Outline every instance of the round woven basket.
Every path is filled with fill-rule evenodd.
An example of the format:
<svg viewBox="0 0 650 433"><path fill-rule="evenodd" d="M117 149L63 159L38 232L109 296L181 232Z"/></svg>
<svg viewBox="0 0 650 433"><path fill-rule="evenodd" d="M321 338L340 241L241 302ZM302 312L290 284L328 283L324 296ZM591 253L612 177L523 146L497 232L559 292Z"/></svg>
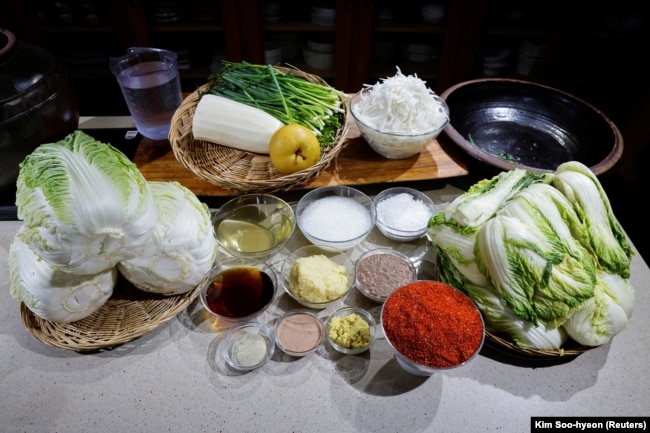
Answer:
<svg viewBox="0 0 650 433"><path fill-rule="evenodd" d="M133 340L157 328L184 310L199 294L199 287L179 295L167 296L141 291L120 276L110 299L91 315L78 321L67 323L48 321L34 314L23 302L20 306L21 318L26 329L35 337L42 342L52 346L82 352L113 348Z"/></svg>
<svg viewBox="0 0 650 433"><path fill-rule="evenodd" d="M195 140L192 131L192 118L201 95L209 89L210 85L208 82L186 97L171 119L169 138L175 158L196 175L224 189L245 192L271 192L285 190L301 185L314 178L333 161L340 151L348 128L347 104L343 101L344 112L341 116L341 127L335 137L334 144L323 151L320 161L311 167L295 173L284 175L277 171L272 164L268 155L252 153L201 140ZM282 72L290 71L295 75L310 81L328 85L322 78L294 69L275 67Z"/></svg>
<svg viewBox="0 0 650 433"><path fill-rule="evenodd" d="M573 340L569 340L561 350L526 349L522 349L513 341L506 336L490 332L486 330L486 339L494 345L505 351L521 357L533 359L544 359L568 357L574 357L596 348L594 347L580 345Z"/></svg>

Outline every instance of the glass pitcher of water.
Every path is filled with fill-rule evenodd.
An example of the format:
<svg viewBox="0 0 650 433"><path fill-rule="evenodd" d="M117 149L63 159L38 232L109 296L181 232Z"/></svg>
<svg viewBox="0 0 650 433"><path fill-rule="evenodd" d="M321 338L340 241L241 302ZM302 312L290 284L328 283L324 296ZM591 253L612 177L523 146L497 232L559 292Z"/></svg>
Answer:
<svg viewBox="0 0 650 433"><path fill-rule="evenodd" d="M168 137L172 116L182 101L182 95L178 70L177 54L171 51L155 48L133 47L128 49L125 55L121 57L110 57L109 62L110 70L116 77L130 113L134 120L137 129L143 136L152 140L164 140Z"/></svg>

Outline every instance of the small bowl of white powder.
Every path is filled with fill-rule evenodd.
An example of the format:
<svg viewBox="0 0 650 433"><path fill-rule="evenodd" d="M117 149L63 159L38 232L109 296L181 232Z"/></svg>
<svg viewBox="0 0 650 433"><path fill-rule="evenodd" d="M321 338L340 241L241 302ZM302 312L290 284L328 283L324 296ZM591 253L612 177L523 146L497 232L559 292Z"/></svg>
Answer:
<svg viewBox="0 0 650 433"><path fill-rule="evenodd" d="M395 187L384 190L377 195L374 200L377 217L376 224L381 233L393 240L407 242L415 240L425 235L429 221L436 210L434 202L425 194L415 189L403 187Z"/></svg>
<svg viewBox="0 0 650 433"><path fill-rule="evenodd" d="M273 355L275 348L275 338L272 330L267 324L252 321L230 328L226 333L221 347L223 356L229 366L240 371L251 371L264 365Z"/></svg>
<svg viewBox="0 0 650 433"><path fill-rule="evenodd" d="M347 251L365 240L374 227L376 218L375 207L372 199L359 190L345 186L327 186L314 189L303 196L297 204L295 213L298 227L305 237L314 245L327 246Z"/></svg>

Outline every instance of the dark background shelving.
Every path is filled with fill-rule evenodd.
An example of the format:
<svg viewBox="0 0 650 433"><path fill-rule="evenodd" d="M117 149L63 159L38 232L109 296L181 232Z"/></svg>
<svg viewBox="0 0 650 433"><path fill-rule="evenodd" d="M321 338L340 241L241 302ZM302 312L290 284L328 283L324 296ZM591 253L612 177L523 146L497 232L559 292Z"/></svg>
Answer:
<svg viewBox="0 0 650 433"><path fill-rule="evenodd" d="M623 131L625 151L619 164L602 177L627 231L645 234L637 213L628 212L628 203L637 203L649 181L646 166L650 136L650 68L645 60L650 55L650 17L639 2L621 1L605 4L583 1L446 0L434 1L340 0L304 2L284 2L284 14L270 17L268 10L280 2L259 0L73 0L53 2L45 0L0 0L0 25L14 32L18 38L42 45L57 55L66 65L75 83L82 115L121 115L129 114L116 82L108 69L108 56L122 56L129 46L154 46L179 51L185 62L181 71L182 90L190 92L203 83L221 59L265 63L264 46L270 40L293 44L292 57L283 60L299 68L322 77L340 90L355 92L365 85L394 74L397 66L405 73L419 75L438 93L458 82L487 76L483 62L489 49L510 49L508 63L495 75L524 79L549 85L573 94L604 112ZM315 36L334 41L334 60L331 69L310 68L301 54L305 41ZM320 25L311 21L311 6L336 9L334 25ZM524 74L518 66L518 56L529 46L541 47L542 53ZM421 8L426 3L439 3L446 11L443 19L432 23L422 19ZM434 47L435 54L427 60L406 58L405 47ZM169 18L164 13L170 9L181 12Z"/></svg>

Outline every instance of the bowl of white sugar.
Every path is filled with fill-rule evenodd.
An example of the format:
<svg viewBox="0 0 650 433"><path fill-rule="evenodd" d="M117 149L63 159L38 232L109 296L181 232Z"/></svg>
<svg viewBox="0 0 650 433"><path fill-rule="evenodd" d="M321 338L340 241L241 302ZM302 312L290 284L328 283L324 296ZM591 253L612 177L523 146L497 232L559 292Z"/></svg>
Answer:
<svg viewBox="0 0 650 433"><path fill-rule="evenodd" d="M396 241L407 242L415 240L425 235L429 220L436 210L434 202L425 194L415 189L403 187L395 187L384 190L377 195L374 200L376 212L376 226L384 236Z"/></svg>
<svg viewBox="0 0 650 433"><path fill-rule="evenodd" d="M357 189L345 186L327 186L314 189L303 196L297 204L295 213L298 227L305 237L314 245L327 246L347 251L365 240L374 227L376 219L375 205L372 199Z"/></svg>

